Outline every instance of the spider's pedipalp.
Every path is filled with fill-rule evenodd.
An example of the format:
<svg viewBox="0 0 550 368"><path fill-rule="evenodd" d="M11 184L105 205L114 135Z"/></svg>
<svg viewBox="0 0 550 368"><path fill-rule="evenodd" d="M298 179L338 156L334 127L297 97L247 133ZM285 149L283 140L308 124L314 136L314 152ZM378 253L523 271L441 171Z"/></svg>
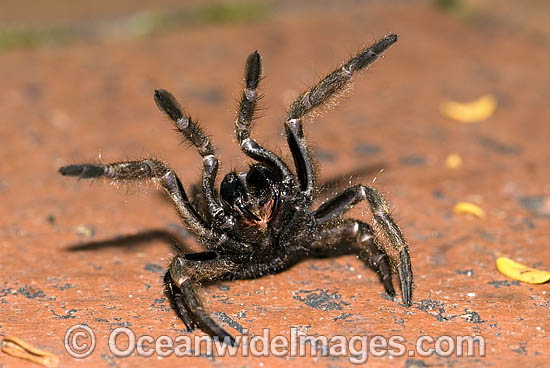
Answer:
<svg viewBox="0 0 550 368"><path fill-rule="evenodd" d="M253 139L248 138L242 142L241 145L242 150L250 157L257 161L264 163L278 170L277 174L282 177L282 181L285 185L287 187L293 188L295 184L294 183L294 178L292 173L284 161L275 154L261 146Z"/></svg>

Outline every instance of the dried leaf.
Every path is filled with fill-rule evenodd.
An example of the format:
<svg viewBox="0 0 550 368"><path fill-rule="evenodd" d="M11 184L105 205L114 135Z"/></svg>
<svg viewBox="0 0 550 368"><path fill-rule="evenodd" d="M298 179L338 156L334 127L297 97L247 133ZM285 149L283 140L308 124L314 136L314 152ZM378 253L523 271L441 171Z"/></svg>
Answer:
<svg viewBox="0 0 550 368"><path fill-rule="evenodd" d="M445 161L445 164L447 168L452 169L456 169L461 167L462 165L462 160L461 156L455 153L450 153L447 157Z"/></svg>
<svg viewBox="0 0 550 368"><path fill-rule="evenodd" d="M485 120L491 116L494 112L496 110L497 102L494 96L487 94L474 101L467 103L461 103L453 101L446 101L441 104L441 114L461 123L477 123Z"/></svg>
<svg viewBox="0 0 550 368"><path fill-rule="evenodd" d="M59 363L58 357L50 353L34 347L18 338L15 337L5 336L2 341L1 345L1 349L4 353L17 358L27 360L41 365L48 368L54 368L58 367Z"/></svg>
<svg viewBox="0 0 550 368"><path fill-rule="evenodd" d="M89 238L93 238L94 234L95 236L95 231L91 227L83 225L78 225L76 229L77 234L80 236Z"/></svg>
<svg viewBox="0 0 550 368"><path fill-rule="evenodd" d="M503 274L515 280L516 280L532 284L537 284L544 283L550 280L550 272L534 269L505 257L499 257L496 262L498 270Z"/></svg>
<svg viewBox="0 0 550 368"><path fill-rule="evenodd" d="M468 202L459 202L454 206L453 211L458 214L471 214L479 218L484 218L485 216L485 212L478 206L472 203Z"/></svg>

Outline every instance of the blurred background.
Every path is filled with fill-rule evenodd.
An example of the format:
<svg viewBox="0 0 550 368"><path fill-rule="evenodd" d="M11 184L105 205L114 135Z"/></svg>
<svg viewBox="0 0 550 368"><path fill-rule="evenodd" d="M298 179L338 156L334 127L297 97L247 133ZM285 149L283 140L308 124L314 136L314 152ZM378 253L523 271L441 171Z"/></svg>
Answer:
<svg viewBox="0 0 550 368"><path fill-rule="evenodd" d="M408 309L384 298L376 276L352 256L305 262L282 274L206 288L203 298L210 311L224 323L258 332L270 326L273 334L284 334L294 325L311 334L404 334L411 347L419 334L483 335L487 341L487 358L406 357L399 360L400 366L412 367L526 364L543 366L548 360L548 284L528 285L498 273L494 260L503 255L539 269L549 270L550 168L548 164L550 105L550 2L542 0L332 1L125 1L0 1L0 202L0 336L14 335L56 354L65 366L74 366L60 342L70 324L87 322L99 337L97 351L79 366L131 366L145 364L142 358L117 359L106 349L108 332L118 326L130 326L140 333L177 335L184 328L163 296L161 277L173 254L168 243L154 237L124 242L110 241L162 228L188 237L173 210L156 187L142 183L118 186L102 181L91 182L61 177L57 168L70 163L105 162L153 156L167 161L179 174L188 189L201 173L200 157L185 145L153 103L153 90L160 87L172 92L210 135L220 155L220 178L231 169L247 169L233 134L235 110L243 82L244 60L255 49L263 56L262 109L252 131L255 138L288 159L281 120L291 100L353 54L389 33L398 33L401 39L378 61L354 79L354 85L328 107L315 112L304 127L316 151L321 181L373 182L391 202L394 215L410 243L416 286L413 306ZM312 360L242 358L231 360L205 356L183 360L187 364L242 366L312 364ZM347 366L347 358L320 358L321 366ZM147 365L180 366L182 359L148 360ZM0 353L0 367L27 364ZM388 366L390 357L369 360L372 366ZM365 208L358 208L354 216L369 215Z"/></svg>

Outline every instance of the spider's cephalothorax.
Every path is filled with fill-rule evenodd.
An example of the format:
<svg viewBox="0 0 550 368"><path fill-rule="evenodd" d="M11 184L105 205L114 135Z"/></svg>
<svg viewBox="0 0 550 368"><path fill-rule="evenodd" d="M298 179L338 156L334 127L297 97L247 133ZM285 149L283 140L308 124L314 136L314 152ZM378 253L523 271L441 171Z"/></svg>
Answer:
<svg viewBox="0 0 550 368"><path fill-rule="evenodd" d="M294 161L295 173L283 160L250 137L251 126L258 99L257 89L261 76L261 58L256 51L247 58L245 69L245 85L237 114L235 129L238 142L243 152L255 161L246 173L231 172L222 179L219 191L214 189L218 168L218 160L214 149L209 140L179 105L174 97L166 90L156 90L154 96L157 106L174 122L177 129L198 150L203 162L203 173L200 185L194 187L190 198L173 170L161 161L151 159L103 164L85 164L64 166L60 170L60 174L82 178L106 177L117 181L147 179L156 180L163 186L185 225L205 248L203 252L191 253L180 246L165 275L166 292L174 308L190 331L197 326L212 336L233 345L236 341L206 313L197 295L196 287L220 280L254 278L281 271L308 256L355 253L378 273L387 294L395 296L391 278L393 272L399 276L403 304L411 306L413 278L407 243L398 227L390 215L390 208L378 191L367 185L356 185L344 190L314 210L312 204L317 189L315 171L302 128L302 118L346 86L355 72L365 68L374 61L397 40L397 35L389 35L359 53L296 99L289 108L284 125L288 145ZM344 213L360 201L366 201L372 213L372 226L359 220L343 217Z"/></svg>

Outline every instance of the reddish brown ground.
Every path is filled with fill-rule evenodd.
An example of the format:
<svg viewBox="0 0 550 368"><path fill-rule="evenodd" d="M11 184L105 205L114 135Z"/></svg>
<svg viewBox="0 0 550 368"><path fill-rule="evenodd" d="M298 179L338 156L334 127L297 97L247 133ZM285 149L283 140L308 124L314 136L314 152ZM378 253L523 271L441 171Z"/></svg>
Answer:
<svg viewBox="0 0 550 368"><path fill-rule="evenodd" d="M252 336L269 327L272 335L288 336L292 326L309 335L403 335L411 352L420 335L482 335L486 342L486 357L369 357L369 365L410 367L543 366L549 364L550 285L528 285L508 279L496 271L495 258L504 255L542 269L550 269L549 225L550 217L549 121L550 117L550 32L547 28L549 9L538 2L532 17L525 16L529 9L493 12L484 0L480 18L468 21L417 2L388 5L381 2L297 5L277 5L262 22L203 26L176 30L142 38L5 51L0 58L1 92L0 243L0 335L17 337L57 355L63 367L200 366L262 367L305 366L348 367L350 356L308 358L254 357L117 358L107 348L109 332L116 327L129 326L137 334L179 336L184 327L163 297L161 278L173 252L161 239L88 248L86 244L156 229L178 229L178 217L157 190L144 184L118 188L99 182L76 181L56 174L60 165L85 161L106 161L154 155L170 162L188 184L200 174L199 155L184 146L154 105L151 90L161 87L173 91L214 138L225 170L247 167L231 133L235 102L240 87L243 61L249 52L258 49L264 57L264 116L256 123L254 136L271 147L284 147L281 118L290 99L357 49L390 32L399 32L401 40L378 62L355 81L353 94L338 106L307 125L307 136L318 146L323 179L367 165L386 168L375 183L390 199L395 215L410 243L415 280L414 303L409 309L384 297L376 276L353 256L306 261L283 273L255 280L224 283L206 289L202 297L211 312L235 335L239 332L226 323L247 328ZM472 100L485 93L495 94L499 103L496 113L485 122L468 126L441 117L438 107L443 99ZM62 340L67 329L74 324L88 324L97 336L97 347L89 359L75 360L66 353ZM452 214L453 204L464 200L478 203L487 213L485 220ZM462 155L464 167L453 171L445 168L444 159L452 151ZM0 368L32 365L0 353ZM361 180L371 181L376 171ZM85 249L71 251L76 243ZM57 13L51 19L66 19Z"/></svg>

